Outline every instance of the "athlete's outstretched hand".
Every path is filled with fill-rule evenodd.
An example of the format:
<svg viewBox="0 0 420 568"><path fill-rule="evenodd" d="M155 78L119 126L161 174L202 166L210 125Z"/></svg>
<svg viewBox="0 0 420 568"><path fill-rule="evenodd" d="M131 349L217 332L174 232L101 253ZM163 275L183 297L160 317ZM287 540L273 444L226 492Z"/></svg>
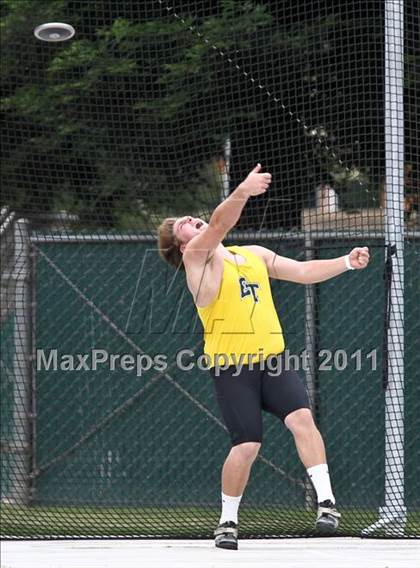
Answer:
<svg viewBox="0 0 420 568"><path fill-rule="evenodd" d="M369 262L370 258L369 251L368 247L355 247L349 254L349 261L352 268L357 269L361 269L366 268Z"/></svg>
<svg viewBox="0 0 420 568"><path fill-rule="evenodd" d="M257 164L254 168L240 185L240 190L247 196L255 196L261 194L265 192L269 186L271 182L271 173L260 173L261 168L261 164Z"/></svg>

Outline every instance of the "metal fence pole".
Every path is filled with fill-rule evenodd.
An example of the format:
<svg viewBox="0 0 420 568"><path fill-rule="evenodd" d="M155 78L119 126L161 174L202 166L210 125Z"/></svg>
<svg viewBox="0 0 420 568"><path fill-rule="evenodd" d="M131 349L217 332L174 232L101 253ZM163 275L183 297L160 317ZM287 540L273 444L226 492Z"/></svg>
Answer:
<svg viewBox="0 0 420 568"><path fill-rule="evenodd" d="M316 285L305 285L305 363L308 365L305 371L307 391L312 411L315 416L317 402L316 375L317 356L316 303ZM308 477L305 483L305 505L307 510L313 510L316 504L315 493L311 482ZM314 240L309 233L305 237L305 261L313 260L314 256Z"/></svg>
<svg viewBox="0 0 420 568"><path fill-rule="evenodd" d="M379 509L379 521L364 530L362 534L370 534L382 528L389 535L403 534L406 522L406 510L404 496L404 97L404 0L386 0L385 5L385 145L386 167L385 242L387 251L392 250L390 271L389 296L389 322L387 332L387 371L385 397L385 458L384 475L385 479L384 506Z"/></svg>
<svg viewBox="0 0 420 568"><path fill-rule="evenodd" d="M13 441L9 450L13 457L11 486L8 501L14 504L26 504L29 500L30 434L31 407L30 402L30 385L31 377L30 368L31 348L30 307L31 300L30 289L29 250L29 224L27 220L21 219L15 223L15 258L13 274L15 282L15 301L14 340L15 350L13 364L14 379L13 400Z"/></svg>

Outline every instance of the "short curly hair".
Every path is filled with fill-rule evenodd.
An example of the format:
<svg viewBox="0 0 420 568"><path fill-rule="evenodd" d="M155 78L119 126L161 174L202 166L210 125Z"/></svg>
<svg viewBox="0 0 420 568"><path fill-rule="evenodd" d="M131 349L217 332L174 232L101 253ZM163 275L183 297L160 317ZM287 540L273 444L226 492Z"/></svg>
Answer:
<svg viewBox="0 0 420 568"><path fill-rule="evenodd" d="M163 220L157 230L158 236L158 249L160 257L176 269L185 270L183 262L183 256L180 250L180 242L174 234L174 225L177 218L175 217L171 217Z"/></svg>

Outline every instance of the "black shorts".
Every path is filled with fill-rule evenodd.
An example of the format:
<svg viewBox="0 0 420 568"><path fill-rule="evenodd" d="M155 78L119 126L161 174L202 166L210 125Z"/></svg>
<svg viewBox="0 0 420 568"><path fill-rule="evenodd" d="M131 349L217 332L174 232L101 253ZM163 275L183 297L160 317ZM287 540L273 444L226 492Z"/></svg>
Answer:
<svg viewBox="0 0 420 568"><path fill-rule="evenodd" d="M262 442L262 410L269 412L284 421L288 414L301 408L310 408L308 396L304 385L296 371L283 369L279 375L273 376L269 375L267 369L261 370L257 364L252 370L244 365L238 376L232 376L236 370L235 365L219 372L221 376L216 376L214 369L210 370L213 376L217 400L226 426L230 434L232 445L251 441Z"/></svg>

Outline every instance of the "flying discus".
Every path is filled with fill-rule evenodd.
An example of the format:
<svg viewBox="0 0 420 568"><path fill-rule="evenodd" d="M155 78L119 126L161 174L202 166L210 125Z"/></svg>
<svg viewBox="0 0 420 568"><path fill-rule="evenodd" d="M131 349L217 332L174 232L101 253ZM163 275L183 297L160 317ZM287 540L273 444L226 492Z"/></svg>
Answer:
<svg viewBox="0 0 420 568"><path fill-rule="evenodd" d="M61 42L66 41L72 38L75 34L75 29L70 24L53 22L51 23L45 23L38 26L34 29L34 34L36 38L42 41L51 42Z"/></svg>

